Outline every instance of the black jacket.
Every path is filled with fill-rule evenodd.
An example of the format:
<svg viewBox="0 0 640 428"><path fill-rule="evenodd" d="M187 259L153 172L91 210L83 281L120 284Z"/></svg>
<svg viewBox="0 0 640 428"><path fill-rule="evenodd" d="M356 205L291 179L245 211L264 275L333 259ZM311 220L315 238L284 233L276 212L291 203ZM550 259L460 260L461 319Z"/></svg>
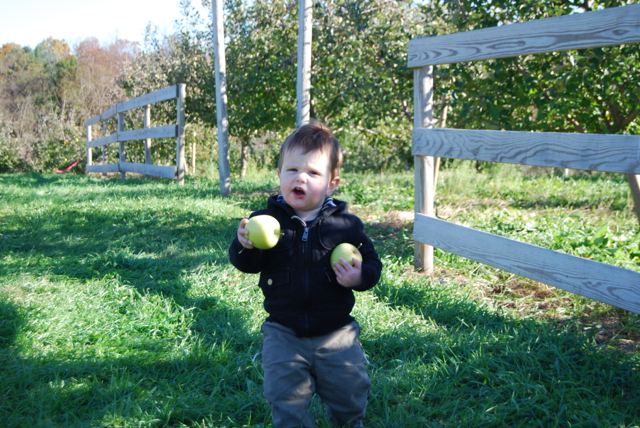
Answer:
<svg viewBox="0 0 640 428"><path fill-rule="evenodd" d="M382 265L371 241L365 233L363 224L358 217L347 212L347 202L327 198L317 218L307 224L297 217L281 195L268 198L267 208L254 212L251 216L266 214L274 216L280 223L282 235L275 247L268 250L244 249L236 237L229 248L230 263L245 273L260 273L259 285L265 297L264 306L269 315L267 320L279 323L294 330L298 336L309 337L327 334L348 324L354 319L350 314L355 302L353 291L365 291L375 286L380 278ZM352 289L339 285L330 263L331 252L339 243L348 242L359 248L363 258L363 281L361 285Z"/></svg>

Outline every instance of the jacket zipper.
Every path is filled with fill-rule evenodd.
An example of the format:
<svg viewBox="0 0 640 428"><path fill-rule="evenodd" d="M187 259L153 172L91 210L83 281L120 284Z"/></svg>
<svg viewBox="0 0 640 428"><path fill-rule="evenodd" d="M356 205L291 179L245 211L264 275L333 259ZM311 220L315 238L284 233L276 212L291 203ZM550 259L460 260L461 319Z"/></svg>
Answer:
<svg viewBox="0 0 640 428"><path fill-rule="evenodd" d="M304 328L305 334L308 334L309 330L309 322L310 278L310 254L308 241L309 227L304 220L294 215L292 218L299 220L304 229L301 240L303 243L302 249L303 257L303 268L304 272L303 287L303 302Z"/></svg>

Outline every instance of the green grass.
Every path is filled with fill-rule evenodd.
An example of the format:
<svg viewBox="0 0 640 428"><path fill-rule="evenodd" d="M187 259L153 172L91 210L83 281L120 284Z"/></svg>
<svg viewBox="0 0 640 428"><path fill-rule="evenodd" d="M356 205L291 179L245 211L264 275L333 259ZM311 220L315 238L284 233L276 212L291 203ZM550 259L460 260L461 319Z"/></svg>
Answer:
<svg viewBox="0 0 640 428"><path fill-rule="evenodd" d="M240 219L264 205L266 195L278 190L277 177L271 172L233 183L234 195L222 199L216 182L189 178L183 188L164 180L125 180L65 175L0 175L0 427L212 427L271 426L269 409L262 396L259 328L265 316L255 276L242 274L227 264L227 249ZM631 427L640 425L640 316L490 268L448 253L436 251L436 273L430 277L412 271L411 221L401 214L413 210L412 174L362 175L346 174L337 193L363 218L384 262L384 272L378 288L359 294L355 314L364 329L361 340L369 358L373 385L365 424L370 427L540 426ZM618 175L575 175L569 178L534 170L524 174L517 167L498 167L479 173L462 164L442 172L437 197L438 216L512 238L640 271L640 240L626 182ZM320 427L328 427L317 399L311 407Z"/></svg>

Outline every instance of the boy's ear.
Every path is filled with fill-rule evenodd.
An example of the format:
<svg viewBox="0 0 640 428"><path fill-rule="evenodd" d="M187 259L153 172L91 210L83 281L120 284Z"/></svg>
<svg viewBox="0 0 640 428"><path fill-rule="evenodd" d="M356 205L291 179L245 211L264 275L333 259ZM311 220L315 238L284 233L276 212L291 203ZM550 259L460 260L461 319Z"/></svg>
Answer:
<svg viewBox="0 0 640 428"><path fill-rule="evenodd" d="M340 176L335 176L337 177L332 178L329 184L326 192L326 196L328 197L332 195L332 194L336 189L337 188L340 181Z"/></svg>
<svg viewBox="0 0 640 428"><path fill-rule="evenodd" d="M279 179L280 177L280 172L281 174L280 168L277 168L277 175Z"/></svg>

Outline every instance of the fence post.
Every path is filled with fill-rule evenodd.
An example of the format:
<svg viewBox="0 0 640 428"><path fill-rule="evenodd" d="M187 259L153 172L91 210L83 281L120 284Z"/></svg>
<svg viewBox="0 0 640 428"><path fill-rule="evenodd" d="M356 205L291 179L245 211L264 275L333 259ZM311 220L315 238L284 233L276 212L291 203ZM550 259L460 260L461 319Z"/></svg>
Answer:
<svg viewBox="0 0 640 428"><path fill-rule="evenodd" d="M125 152L125 143L121 140L119 143L119 163L123 163L126 161ZM120 112L117 117L118 125L118 133L123 132L124 130L124 113ZM121 170L120 173L120 179L126 179L126 172Z"/></svg>
<svg viewBox="0 0 640 428"><path fill-rule="evenodd" d="M196 174L196 142L195 139L192 143L191 163L191 175L195 176Z"/></svg>
<svg viewBox="0 0 640 428"><path fill-rule="evenodd" d="M88 166L92 165L92 148L90 147L88 148L87 149L87 160L86 165ZM86 134L87 142L90 142L92 139L92 132L91 125L87 125L89 126L86 126ZM88 170L87 172L86 170L86 174L89 174Z"/></svg>
<svg viewBox="0 0 640 428"><path fill-rule="evenodd" d="M176 179L179 185L184 185L185 168L186 164L185 159L185 134L184 130L185 124L185 108L186 88L186 84L178 84L177 87L178 94L177 95L177 120L178 132L176 146L177 144L176 153Z"/></svg>
<svg viewBox="0 0 640 428"><path fill-rule="evenodd" d="M414 69L414 128L433 128L433 66L426 66ZM435 160L433 156L414 156L415 192L415 213L434 217L434 195L435 191L434 178L434 166ZM434 264L433 255L433 247L415 240L414 259L414 268L428 274L432 273Z"/></svg>
<svg viewBox="0 0 640 428"><path fill-rule="evenodd" d="M151 164L151 138L147 138L145 141L145 164ZM150 128L150 112L151 106L146 104L144 114L144 128Z"/></svg>
<svg viewBox="0 0 640 428"><path fill-rule="evenodd" d="M101 164L106 166L107 162L108 152L108 147L107 145L103 145L102 147L101 145L101 155L102 159ZM107 126L106 121L102 121L102 137L106 137ZM105 179L108 176L106 172L103 172L102 175Z"/></svg>

